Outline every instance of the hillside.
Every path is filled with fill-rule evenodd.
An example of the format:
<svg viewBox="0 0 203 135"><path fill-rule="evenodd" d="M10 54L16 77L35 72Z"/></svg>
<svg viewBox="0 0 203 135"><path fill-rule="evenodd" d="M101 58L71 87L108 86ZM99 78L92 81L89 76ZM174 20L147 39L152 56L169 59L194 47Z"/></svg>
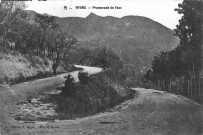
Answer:
<svg viewBox="0 0 203 135"><path fill-rule="evenodd" d="M37 55L32 55L26 54L28 55L23 55L17 52L7 51L2 51L1 49L0 54L0 84L13 84L23 82L28 80L32 80L38 78L46 77L48 76L52 76L52 67L53 61L45 57L35 56ZM58 73L65 72L66 72L64 68L61 66L59 66L59 67L57 70Z"/></svg>
<svg viewBox="0 0 203 135"><path fill-rule="evenodd" d="M77 43L78 47L89 47L90 49L101 46L106 46L113 49L121 58L125 64L133 65L139 69L146 67L150 67L154 55L161 51L171 50L177 46L179 41L177 37L173 36L174 32L170 29L157 22L145 17L137 16L127 16L120 18L110 17L112 16L102 17L97 15L91 12L86 18L76 17L66 17L62 18L56 17L58 23L61 27L63 31L73 35L77 38L79 42ZM28 10L26 11L31 19L29 20L32 22L36 12Z"/></svg>
<svg viewBox="0 0 203 135"><path fill-rule="evenodd" d="M155 53L162 51L170 50L174 48L178 43L178 39L173 36L173 31L167 28L159 23L147 18L139 16L126 16L121 18L109 17L111 16L104 17L98 16L94 13L90 13L86 18L75 17L57 18L57 21L63 29L65 31L69 33L74 35L79 41L79 46L94 48L100 46L106 46L111 48L121 57L125 64L132 64L138 67L142 68L143 66L150 67L152 59Z"/></svg>

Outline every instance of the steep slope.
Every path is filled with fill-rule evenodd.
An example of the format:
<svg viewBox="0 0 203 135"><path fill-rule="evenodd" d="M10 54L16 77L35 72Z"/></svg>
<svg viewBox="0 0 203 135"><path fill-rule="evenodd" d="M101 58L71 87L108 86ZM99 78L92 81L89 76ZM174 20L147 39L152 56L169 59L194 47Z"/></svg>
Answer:
<svg viewBox="0 0 203 135"><path fill-rule="evenodd" d="M0 51L0 84L13 84L22 82L34 79L39 78L50 76L52 75L52 69L53 61L45 57L42 57L34 55L23 55L17 52L11 52L9 51L5 52L1 50ZM67 71L60 65L57 70L58 73L65 72ZM67 69L69 68L68 66Z"/></svg>

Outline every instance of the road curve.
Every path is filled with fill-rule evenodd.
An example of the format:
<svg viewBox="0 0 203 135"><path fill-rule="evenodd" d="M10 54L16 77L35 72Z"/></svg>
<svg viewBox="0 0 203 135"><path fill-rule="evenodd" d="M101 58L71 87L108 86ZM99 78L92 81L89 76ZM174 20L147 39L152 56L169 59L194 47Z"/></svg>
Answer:
<svg viewBox="0 0 203 135"><path fill-rule="evenodd" d="M74 120L60 121L45 123L43 124L54 128L39 128L42 123L34 124L20 125L24 127L30 126L34 129L23 128L12 133L29 134L34 134L34 133L46 135L58 134L61 135L202 135L203 133L203 107L200 105L186 98L181 96L163 92L155 90L139 88L133 89L139 93L133 99L125 102L117 106L110 112L101 113L96 115L84 118Z"/></svg>
<svg viewBox="0 0 203 135"><path fill-rule="evenodd" d="M18 102L25 100L26 100L28 94L29 95L35 95L41 93L39 92L50 91L55 89L58 87L62 86L65 79L64 80L64 76L65 76L69 74L74 78L75 82L78 82L78 72L80 71L75 71L67 73L66 73L51 77L40 79L39 79L32 81L22 83L14 85L9 87L10 86L4 86L4 88L11 92L11 94L15 95L17 98ZM98 73L102 71L102 68L96 67L91 67L78 65L74 65L79 68L83 68L82 72L86 72L90 75Z"/></svg>

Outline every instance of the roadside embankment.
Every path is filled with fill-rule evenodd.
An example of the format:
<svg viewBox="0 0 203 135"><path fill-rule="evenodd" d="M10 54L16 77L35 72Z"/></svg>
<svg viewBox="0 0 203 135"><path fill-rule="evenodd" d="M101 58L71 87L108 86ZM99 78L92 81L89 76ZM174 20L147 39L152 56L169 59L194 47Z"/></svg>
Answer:
<svg viewBox="0 0 203 135"><path fill-rule="evenodd" d="M31 54L23 55L17 52L5 52L1 51L0 54L0 84L14 84L23 82L36 79L52 76L52 67L53 61L51 60L46 57L42 57L35 55ZM71 66L69 67L65 66L66 68L66 70L62 64L57 68L57 72L59 73L63 73L71 70Z"/></svg>

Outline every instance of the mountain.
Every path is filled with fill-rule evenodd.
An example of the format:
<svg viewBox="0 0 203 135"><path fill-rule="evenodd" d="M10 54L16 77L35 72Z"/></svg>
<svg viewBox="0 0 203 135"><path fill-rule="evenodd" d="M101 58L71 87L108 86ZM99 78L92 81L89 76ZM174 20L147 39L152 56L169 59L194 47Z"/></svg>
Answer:
<svg viewBox="0 0 203 135"><path fill-rule="evenodd" d="M120 18L110 16L104 17L99 16L91 12L86 18L76 17L69 17L61 18L57 17L57 23L61 26L63 31L67 32L75 36L78 40L78 46L93 48L100 46L106 46L113 49L121 58L125 64L130 64L140 68L145 67L150 67L152 61L155 54L161 51L171 50L176 47L179 41L177 37L173 36L174 32L170 29L157 22L145 17L137 16L127 16Z"/></svg>
<svg viewBox="0 0 203 135"><path fill-rule="evenodd" d="M111 17L112 16L102 17L97 15L91 12L86 18L75 17L57 18L57 22L59 23L63 30L74 35L79 41L79 45L92 48L100 46L106 46L111 48L121 57L125 64L130 64L141 67L145 66L146 67L150 67L152 60L153 56L157 53L161 51L171 50L176 47L179 41L176 37L173 36L174 32L161 24L152 20L151 19L139 16L126 16L121 18Z"/></svg>

